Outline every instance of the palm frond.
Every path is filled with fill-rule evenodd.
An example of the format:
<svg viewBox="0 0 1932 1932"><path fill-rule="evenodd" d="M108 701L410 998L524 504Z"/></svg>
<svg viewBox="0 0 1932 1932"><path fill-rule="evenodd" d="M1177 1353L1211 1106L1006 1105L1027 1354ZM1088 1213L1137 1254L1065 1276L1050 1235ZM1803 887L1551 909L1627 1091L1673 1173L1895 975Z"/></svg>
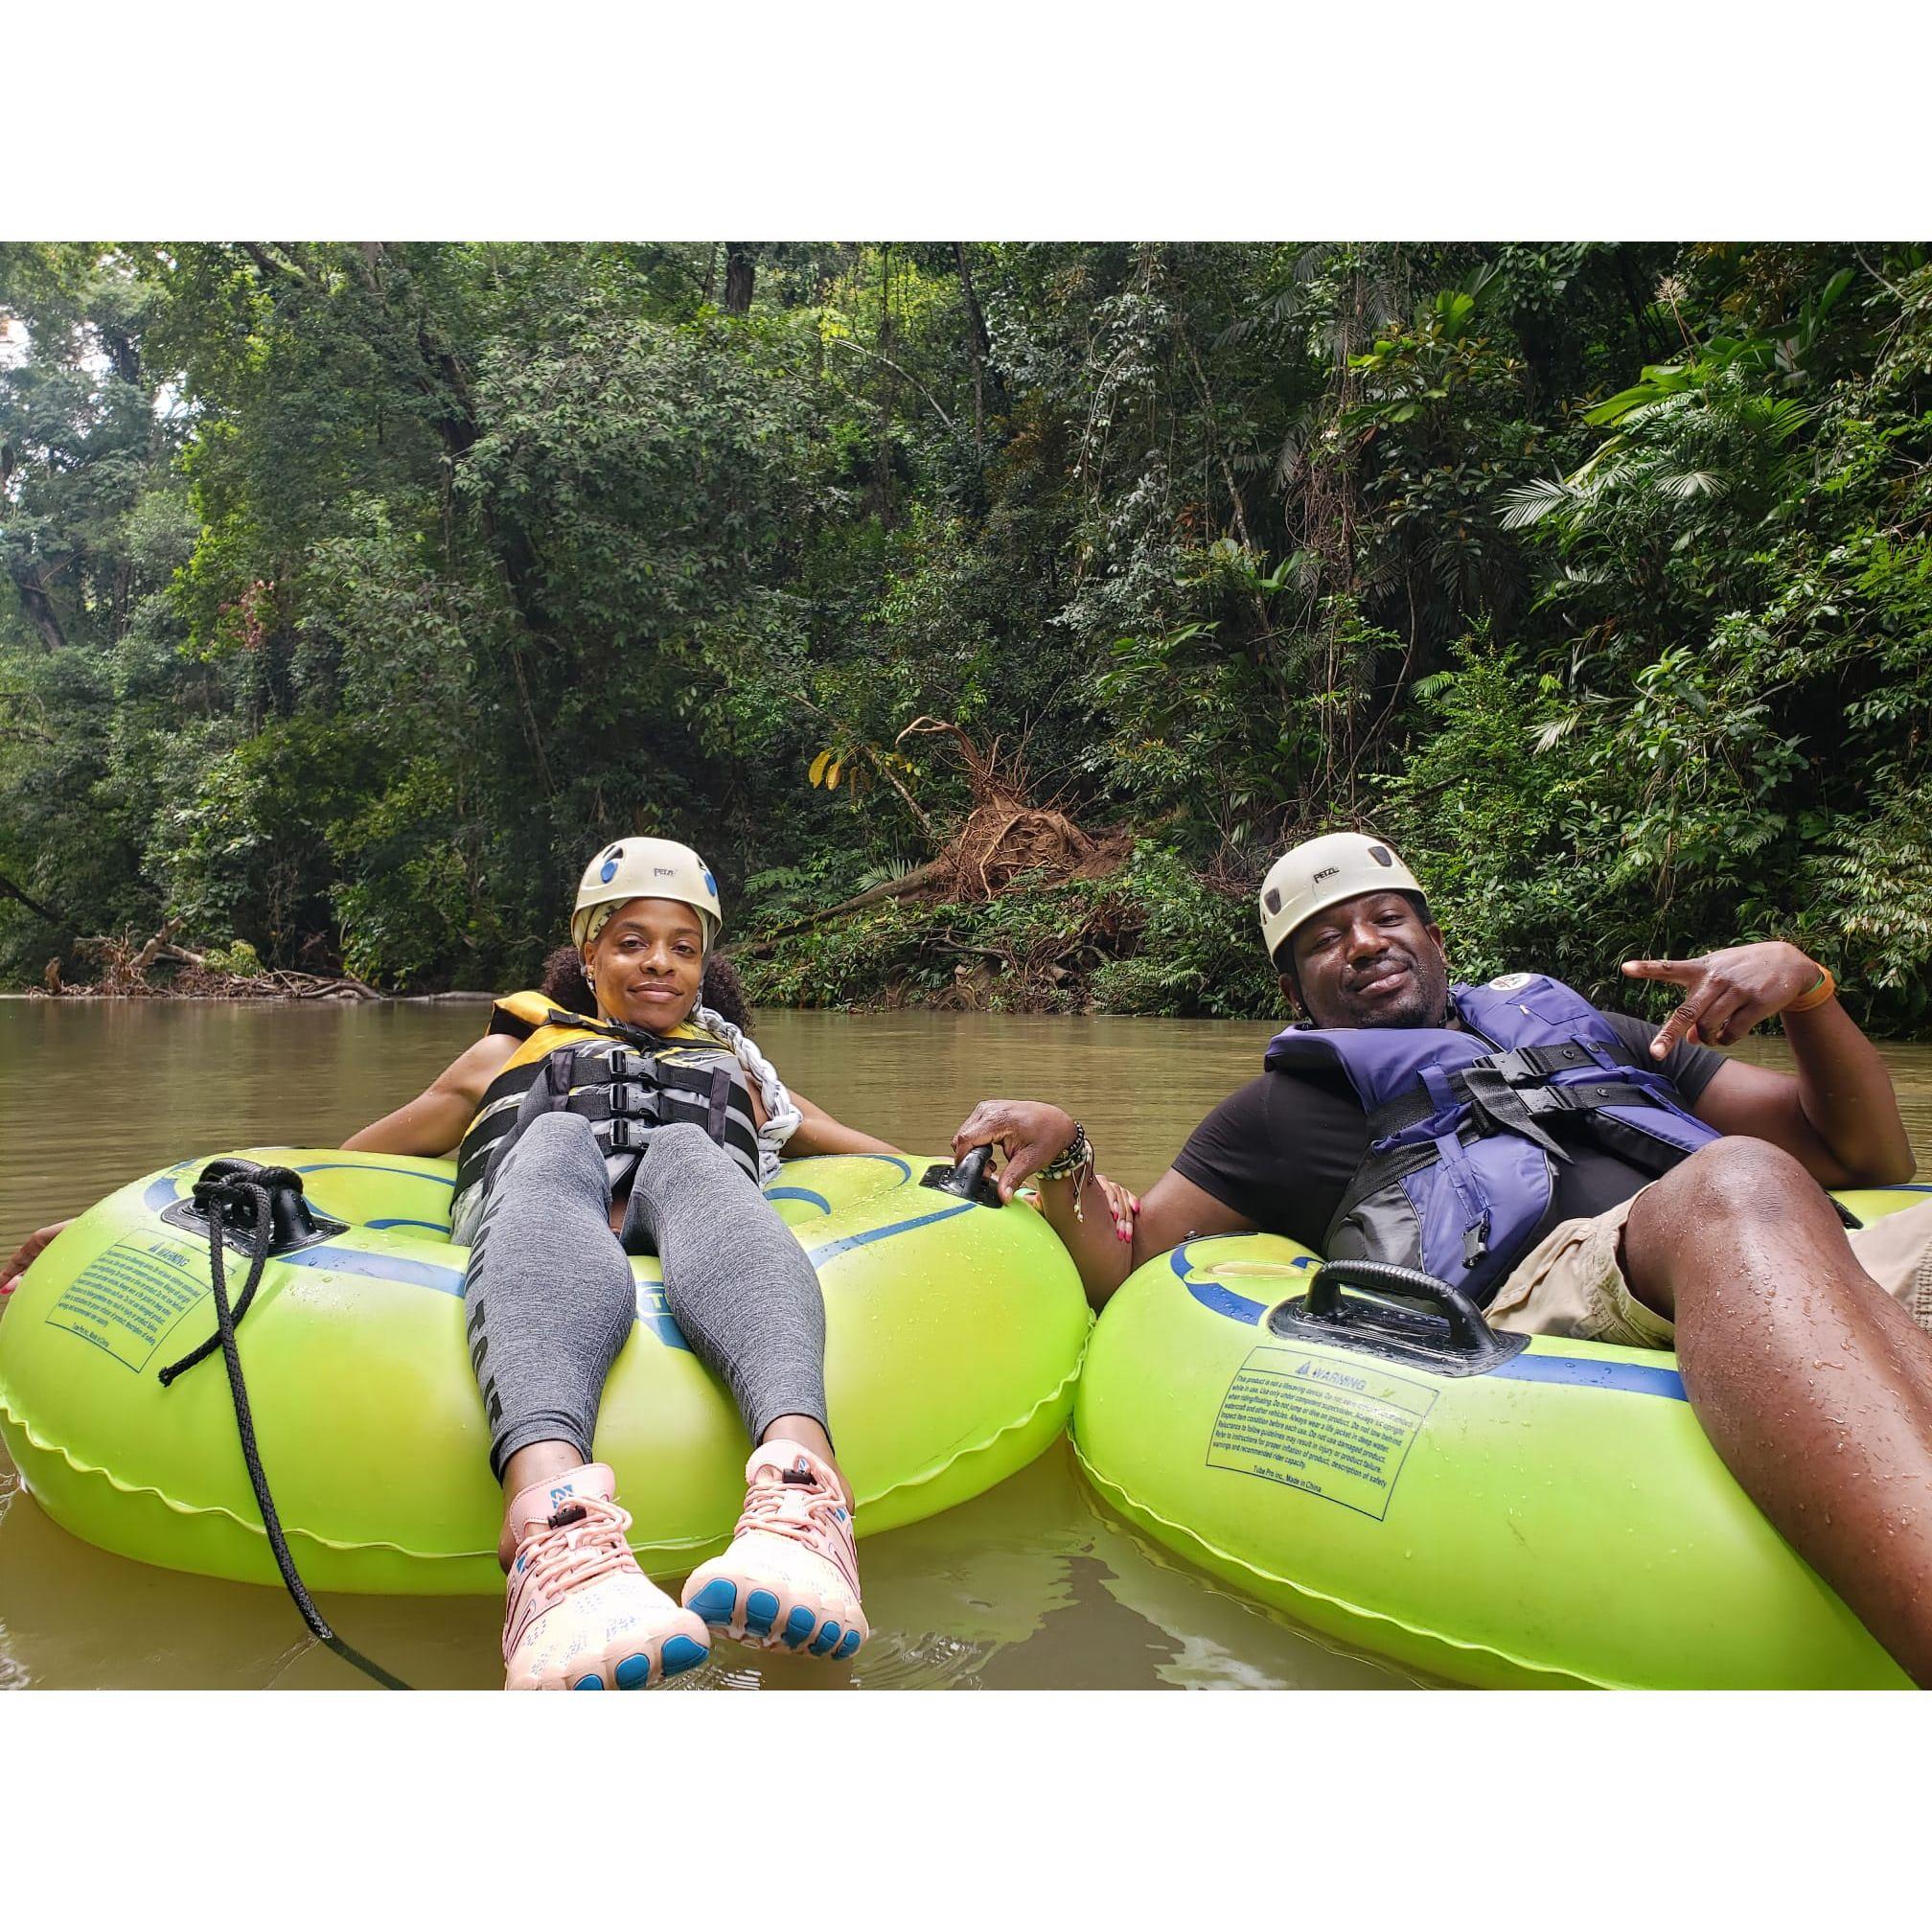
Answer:
<svg viewBox="0 0 1932 1932"><path fill-rule="evenodd" d="M1658 473L1653 478L1653 486L1660 494L1683 500L1698 496L1717 497L1728 493L1729 485L1721 478L1708 470L1672 473Z"/></svg>
<svg viewBox="0 0 1932 1932"><path fill-rule="evenodd" d="M1533 525L1559 509L1574 505L1578 499L1578 494L1568 480L1542 477L1515 487L1504 493L1501 500L1505 507L1500 521L1504 530L1516 530Z"/></svg>

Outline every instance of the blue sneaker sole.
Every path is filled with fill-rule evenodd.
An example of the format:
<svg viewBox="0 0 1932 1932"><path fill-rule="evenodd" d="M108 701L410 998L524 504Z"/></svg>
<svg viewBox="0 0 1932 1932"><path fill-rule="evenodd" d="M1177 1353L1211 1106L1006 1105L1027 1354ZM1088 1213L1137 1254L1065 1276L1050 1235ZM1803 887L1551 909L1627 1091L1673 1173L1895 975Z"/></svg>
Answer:
<svg viewBox="0 0 1932 1932"><path fill-rule="evenodd" d="M792 1650L842 1662L857 1653L862 1641L860 1631L842 1627L836 1619L826 1619L814 1635L815 1614L804 1605L794 1606L779 1625L780 1598L771 1591L759 1589L747 1592L741 1615L738 1586L726 1578L713 1578L684 1605L716 1631L753 1647ZM669 1644L665 1665L669 1675Z"/></svg>
<svg viewBox="0 0 1932 1932"><path fill-rule="evenodd" d="M681 1633L668 1638L662 1645L661 1656L655 1667L649 1652L640 1650L622 1659L610 1673L610 1682L601 1671L587 1671L571 1681L569 1688L574 1690L600 1690L610 1689L626 1691L644 1690L702 1666L710 1654L707 1646Z"/></svg>

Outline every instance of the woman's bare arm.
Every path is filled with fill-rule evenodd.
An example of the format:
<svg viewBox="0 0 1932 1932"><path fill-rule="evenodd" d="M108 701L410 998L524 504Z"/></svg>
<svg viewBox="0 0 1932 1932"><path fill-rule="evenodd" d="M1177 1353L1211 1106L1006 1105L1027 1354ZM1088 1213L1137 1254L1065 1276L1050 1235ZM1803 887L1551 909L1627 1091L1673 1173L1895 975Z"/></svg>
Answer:
<svg viewBox="0 0 1932 1932"><path fill-rule="evenodd" d="M491 1082L514 1055L519 1043L510 1034L486 1035L449 1066L421 1095L347 1138L344 1149L439 1158L454 1152Z"/></svg>
<svg viewBox="0 0 1932 1932"><path fill-rule="evenodd" d="M784 1146L787 1158L813 1155L867 1153L900 1155L903 1151L877 1138L842 1124L793 1088L790 1096L804 1117ZM763 1108L757 1109L762 1122Z"/></svg>

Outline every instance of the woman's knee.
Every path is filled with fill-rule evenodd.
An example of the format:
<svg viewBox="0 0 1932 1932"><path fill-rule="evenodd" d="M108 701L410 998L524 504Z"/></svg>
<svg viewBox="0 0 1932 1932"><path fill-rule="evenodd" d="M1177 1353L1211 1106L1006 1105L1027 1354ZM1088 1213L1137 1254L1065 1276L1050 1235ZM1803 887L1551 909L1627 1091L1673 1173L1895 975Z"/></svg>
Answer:
<svg viewBox="0 0 1932 1932"><path fill-rule="evenodd" d="M579 1115L558 1112L539 1116L525 1126L504 1159L500 1182L515 1175L518 1181L552 1190L579 1187L602 1188L605 1173L603 1157L589 1121Z"/></svg>
<svg viewBox="0 0 1932 1932"><path fill-rule="evenodd" d="M655 1127L650 1134L634 1184L641 1187L662 1186L665 1183L720 1185L737 1189L755 1185L731 1155L695 1123L680 1120Z"/></svg>

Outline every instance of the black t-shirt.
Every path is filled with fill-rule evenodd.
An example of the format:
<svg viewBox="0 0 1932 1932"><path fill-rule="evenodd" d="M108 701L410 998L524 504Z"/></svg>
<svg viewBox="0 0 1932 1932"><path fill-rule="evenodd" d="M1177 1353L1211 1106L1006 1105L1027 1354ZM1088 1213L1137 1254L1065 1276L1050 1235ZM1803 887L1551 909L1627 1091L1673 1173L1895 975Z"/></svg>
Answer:
<svg viewBox="0 0 1932 1932"><path fill-rule="evenodd" d="M1331 1074L1266 1071L1215 1107L1190 1137L1173 1163L1177 1172L1257 1227L1321 1252L1330 1221L1368 1146L1366 1114L1340 1068ZM1607 1151L1576 1139L1567 1146L1574 1160L1557 1165L1551 1208L1535 1232L1536 1240L1563 1219L1597 1215L1629 1198L1653 1176ZM1633 1055L1669 1077L1690 1111L1725 1060L1714 1048L1679 1043L1661 1064L1648 1060L1648 1048L1659 1027L1630 1016L1606 1012L1603 1017Z"/></svg>

